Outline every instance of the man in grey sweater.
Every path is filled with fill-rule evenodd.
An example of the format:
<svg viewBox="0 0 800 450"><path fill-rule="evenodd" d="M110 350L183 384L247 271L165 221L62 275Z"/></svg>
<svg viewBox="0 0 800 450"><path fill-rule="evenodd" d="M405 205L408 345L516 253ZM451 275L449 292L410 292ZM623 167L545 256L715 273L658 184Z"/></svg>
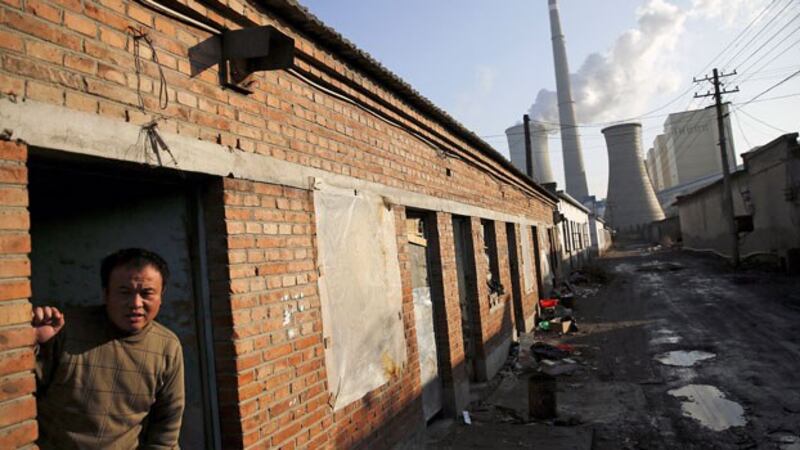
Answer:
<svg viewBox="0 0 800 450"><path fill-rule="evenodd" d="M71 312L67 316L54 307L35 307L32 320L38 345L36 366L38 419L40 436L38 443L41 449L107 448L122 449L177 449L182 417L185 404L182 348L178 338L164 326L156 322L169 272L166 262L157 254L141 249L124 249L106 257L101 265L101 278L105 305Z"/></svg>

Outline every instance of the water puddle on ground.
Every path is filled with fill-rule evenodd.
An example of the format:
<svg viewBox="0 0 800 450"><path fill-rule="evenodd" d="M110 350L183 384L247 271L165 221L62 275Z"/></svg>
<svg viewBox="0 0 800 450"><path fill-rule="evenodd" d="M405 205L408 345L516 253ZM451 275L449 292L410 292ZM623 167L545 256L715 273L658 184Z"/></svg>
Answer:
<svg viewBox="0 0 800 450"><path fill-rule="evenodd" d="M654 338L649 341L650 345L678 344L682 339L680 336L671 336L667 335L665 336L661 336Z"/></svg>
<svg viewBox="0 0 800 450"><path fill-rule="evenodd" d="M691 384L678 389L671 390L667 393L678 398L685 399L682 404L682 411L685 416L690 417L698 421L704 426L715 431L722 431L732 427L744 426L747 422L744 416L744 409L737 403L726 399L723 393L713 385L699 385Z"/></svg>
<svg viewBox="0 0 800 450"><path fill-rule="evenodd" d="M666 365L682 367L689 367L693 366L698 362L716 357L715 353L711 353L700 351L690 351L680 350L678 351L673 351L660 354L655 357L655 360Z"/></svg>
<svg viewBox="0 0 800 450"><path fill-rule="evenodd" d="M613 272L618 273L632 273L636 270L636 266L632 264L628 263L620 263L613 268Z"/></svg>
<svg viewBox="0 0 800 450"><path fill-rule="evenodd" d="M780 450L800 450L800 437L788 432L778 431L780 432L771 433L770 438L773 442L777 443Z"/></svg>

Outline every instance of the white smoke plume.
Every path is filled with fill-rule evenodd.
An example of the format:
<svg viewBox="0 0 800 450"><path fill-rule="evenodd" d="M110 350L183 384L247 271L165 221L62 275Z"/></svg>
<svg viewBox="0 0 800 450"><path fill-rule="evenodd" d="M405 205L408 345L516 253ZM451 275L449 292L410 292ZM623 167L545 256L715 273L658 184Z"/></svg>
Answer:
<svg viewBox="0 0 800 450"><path fill-rule="evenodd" d="M720 18L727 24L733 21L743 9L754 8L744 0L695 0L687 10L665 0L651 0L636 10L638 27L626 31L617 38L612 48L606 53L593 53L587 57L576 72L571 74L571 86L578 123L592 123L622 120L643 112L649 99L661 92L674 92L683 84L685 76L673 69L674 50L684 32L686 18L715 19ZM534 104L528 109L532 120L555 124L559 122L556 92L545 89L538 91Z"/></svg>

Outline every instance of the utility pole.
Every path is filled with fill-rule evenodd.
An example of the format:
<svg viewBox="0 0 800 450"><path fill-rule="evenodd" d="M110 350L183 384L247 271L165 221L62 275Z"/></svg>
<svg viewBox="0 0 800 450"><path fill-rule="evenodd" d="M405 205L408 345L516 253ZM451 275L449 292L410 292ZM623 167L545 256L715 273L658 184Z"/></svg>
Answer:
<svg viewBox="0 0 800 450"><path fill-rule="evenodd" d="M525 155L526 173L530 178L534 179L533 168L532 153L530 137L530 122L529 115L525 114L523 117L524 134L525 144Z"/></svg>
<svg viewBox="0 0 800 450"><path fill-rule="evenodd" d="M694 97L699 98L713 96L715 101L718 132L720 139L719 143L723 173L723 212L726 217L731 238L731 250L732 262L735 267L739 266L739 256L738 233L735 221L735 215L731 185L729 164L727 154L727 140L724 125L724 116L722 108L722 94L734 93L739 91L738 86L733 90L721 89L722 83L720 78L736 75L736 71L726 74L720 74L716 68L713 71L713 77L709 78L708 76L702 79L694 79L694 82L711 81L714 87L714 93L708 92L699 96L696 92Z"/></svg>

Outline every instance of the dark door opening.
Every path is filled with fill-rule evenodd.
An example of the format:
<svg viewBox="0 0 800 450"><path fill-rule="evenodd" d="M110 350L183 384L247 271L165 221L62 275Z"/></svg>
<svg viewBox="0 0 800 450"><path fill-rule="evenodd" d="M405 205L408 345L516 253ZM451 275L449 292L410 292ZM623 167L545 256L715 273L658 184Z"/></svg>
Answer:
<svg viewBox="0 0 800 450"><path fill-rule="evenodd" d="M522 303L522 295L520 281L519 259L516 232L516 226L512 223L506 223L506 230L510 270L511 274L512 301L515 321L516 330L519 335L525 333L525 320Z"/></svg>
<svg viewBox="0 0 800 450"><path fill-rule="evenodd" d="M431 228L433 224L432 215L420 212L408 211L406 221L406 229L409 245L413 299L422 391L423 412L426 422L434 417L443 409L443 385L439 370L440 356L444 353L439 350L440 345L436 328L437 318L444 316L443 298L433 279L435 275L441 273L438 259L434 257L433 247L436 243Z"/></svg>
<svg viewBox="0 0 800 450"><path fill-rule="evenodd" d="M470 381L475 381L477 372L475 367L476 359L476 339L480 339L480 324L476 321L477 313L475 309L477 298L476 271L470 218L453 215L452 219L456 262L459 298L462 321L462 335L464 343L465 364Z"/></svg>
<svg viewBox="0 0 800 450"><path fill-rule="evenodd" d="M204 312L204 291L198 282L205 276L204 257L200 252L199 239L204 238L198 212L197 193L201 183L177 172L84 157L74 157L39 149L32 149L29 162L29 180L32 252L32 302L36 305L54 305L66 310L76 307L102 304L99 265L102 258L120 248L141 247L155 251L166 259L170 267L171 275L157 320L179 336L184 352L186 405L179 444L184 448L215 448L218 436L213 358L209 329L201 318L210 316L210 311Z"/></svg>
<svg viewBox="0 0 800 450"><path fill-rule="evenodd" d="M540 249L538 229L537 226L532 226L531 228L533 243L533 248L535 268L535 277L537 285L537 289L538 297L541 298L545 297L548 294L544 292L542 276Z"/></svg>

